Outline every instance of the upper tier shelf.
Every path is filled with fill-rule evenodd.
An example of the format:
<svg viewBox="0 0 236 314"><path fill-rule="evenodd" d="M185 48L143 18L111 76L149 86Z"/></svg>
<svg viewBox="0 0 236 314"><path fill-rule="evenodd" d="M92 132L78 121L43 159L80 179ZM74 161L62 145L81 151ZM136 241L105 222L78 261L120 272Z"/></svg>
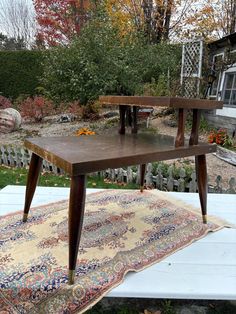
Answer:
<svg viewBox="0 0 236 314"><path fill-rule="evenodd" d="M160 106L176 108L193 109L221 109L223 106L223 102L219 101L203 99L195 99L176 97L167 97L145 96L115 96L109 95L111 96L100 96L99 99L100 103L104 104L125 105L148 106L155 107Z"/></svg>

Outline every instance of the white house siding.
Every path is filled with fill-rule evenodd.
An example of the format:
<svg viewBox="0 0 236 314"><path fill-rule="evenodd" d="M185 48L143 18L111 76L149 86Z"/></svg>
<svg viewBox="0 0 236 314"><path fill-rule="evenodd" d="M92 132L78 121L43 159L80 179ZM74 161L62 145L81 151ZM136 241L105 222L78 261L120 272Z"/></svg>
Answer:
<svg viewBox="0 0 236 314"><path fill-rule="evenodd" d="M231 117L229 118L234 118L236 119L236 108L229 107L225 107L222 109L217 109L216 111L216 115L220 116ZM235 126L236 124L236 120L235 121Z"/></svg>
<svg viewBox="0 0 236 314"><path fill-rule="evenodd" d="M220 128L220 127L227 128L233 135L236 130L236 105L229 105L225 104L223 108L224 109L210 110L204 113L204 115L210 124L214 126ZM213 61L216 56L218 56L225 54L225 49L230 49L231 53L236 51L236 33L231 35L230 36L231 41L228 38L229 36L218 41L209 45L210 50ZM225 77L226 73L236 73L236 64L233 64L227 69L219 74L219 81L217 85L217 89L208 97L211 99L215 99L222 100L224 96L224 87Z"/></svg>

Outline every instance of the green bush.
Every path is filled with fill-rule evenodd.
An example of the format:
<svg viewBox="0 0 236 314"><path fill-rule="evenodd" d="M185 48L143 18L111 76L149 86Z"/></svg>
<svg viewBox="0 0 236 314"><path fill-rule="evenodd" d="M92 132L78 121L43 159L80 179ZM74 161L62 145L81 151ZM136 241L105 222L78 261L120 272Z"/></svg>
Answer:
<svg viewBox="0 0 236 314"><path fill-rule="evenodd" d="M180 47L166 44L152 45L148 45L143 38L132 35L126 37L120 38L118 32L111 23L108 17L101 16L93 19L83 30L79 38L73 42L71 46L67 48L62 47L53 49L47 55L44 61L44 72L42 82L50 96L58 102L79 100L81 104L86 104L97 99L99 95L111 94L126 95L143 94L143 87L145 83L157 82L160 77L163 83L157 88L161 89L165 88L170 91L172 87L171 83L173 79L179 78L179 67L181 60L181 51ZM165 84L169 72L172 75L167 84Z"/></svg>
<svg viewBox="0 0 236 314"><path fill-rule="evenodd" d="M23 94L32 96L36 94L36 88L40 85L39 80L42 74L43 69L41 65L43 52L39 51L31 51L25 50L23 51L0 51L0 93L4 96L12 99L16 99L19 95Z"/></svg>

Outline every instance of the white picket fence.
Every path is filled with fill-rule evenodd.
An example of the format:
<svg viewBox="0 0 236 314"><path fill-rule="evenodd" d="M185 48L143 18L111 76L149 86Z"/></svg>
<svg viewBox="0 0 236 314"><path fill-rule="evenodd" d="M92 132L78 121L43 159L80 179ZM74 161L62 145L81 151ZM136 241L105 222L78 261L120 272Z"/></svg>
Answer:
<svg viewBox="0 0 236 314"><path fill-rule="evenodd" d="M196 172L192 171L190 179L186 174L186 170L183 168L179 168L179 177L175 179L173 173L174 167L170 165L167 172L167 176L164 176L163 166L160 163L154 171L153 164L149 163L146 168L145 181L146 187L157 188L161 190L187 192L197 192ZM29 165L31 154L28 150L22 147L0 146L0 164L16 167L26 167ZM111 182L124 183L135 183L139 184L140 180L140 172L139 165L135 167L128 167L125 169L121 168L115 169L109 169L98 172L91 174L105 178ZM236 193L236 179L233 177L230 178L227 188L223 188L221 175L216 177L215 185L209 185L208 192L221 193ZM43 162L43 170L57 174L63 174L63 171L45 160Z"/></svg>

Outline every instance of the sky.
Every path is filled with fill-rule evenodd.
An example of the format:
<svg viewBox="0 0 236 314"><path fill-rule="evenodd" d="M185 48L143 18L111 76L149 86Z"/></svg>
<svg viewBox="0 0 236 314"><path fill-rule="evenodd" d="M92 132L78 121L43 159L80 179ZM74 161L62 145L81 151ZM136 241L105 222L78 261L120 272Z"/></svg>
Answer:
<svg viewBox="0 0 236 314"><path fill-rule="evenodd" d="M15 13L13 8L15 7L17 8L22 3L23 5L28 7L30 12L31 12L33 16L34 12L34 9L33 2L32 0L0 0L0 32L4 33L3 34L11 36L12 35L11 32L11 23L15 23L10 21L17 21L17 18L9 18L9 16L14 16Z"/></svg>

